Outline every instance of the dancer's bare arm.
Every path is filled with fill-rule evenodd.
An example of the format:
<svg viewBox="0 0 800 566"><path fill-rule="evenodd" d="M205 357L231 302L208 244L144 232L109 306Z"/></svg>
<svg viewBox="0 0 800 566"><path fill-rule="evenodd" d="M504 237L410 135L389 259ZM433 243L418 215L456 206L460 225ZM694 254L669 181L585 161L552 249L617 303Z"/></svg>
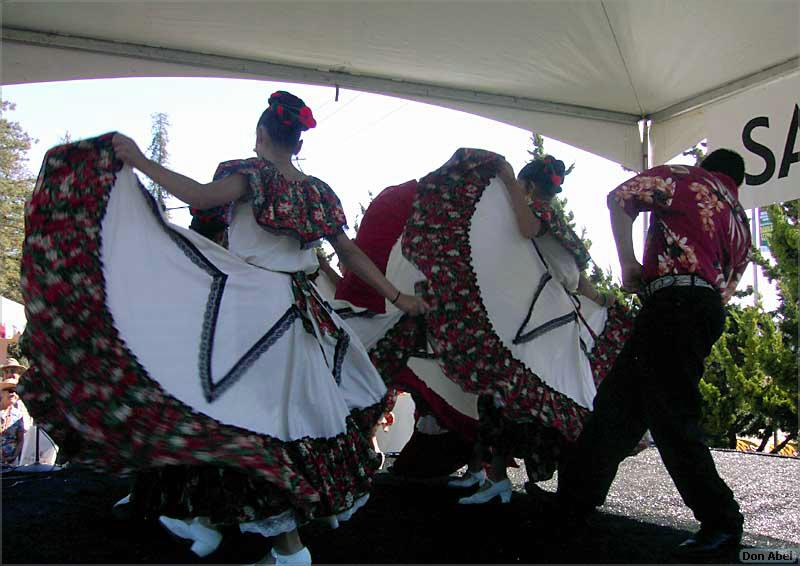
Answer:
<svg viewBox="0 0 800 566"><path fill-rule="evenodd" d="M607 200L608 207L610 211L611 225L616 244L622 272L623 290L633 293L639 290L642 283L641 278L642 266L635 257L632 238L632 232L633 220L617 202L611 193Z"/></svg>
<svg viewBox="0 0 800 566"><path fill-rule="evenodd" d="M513 169L505 160L500 166L498 170L498 176L505 185L511 200L518 227L522 236L529 239L541 234L542 223L532 212L528 206L525 193L515 176Z"/></svg>
<svg viewBox="0 0 800 566"><path fill-rule="evenodd" d="M596 288L582 272L579 278L579 283L577 289L578 293L586 297L590 300L603 307L611 307L616 301L616 297L611 293L602 293L596 289Z"/></svg>
<svg viewBox="0 0 800 566"><path fill-rule="evenodd" d="M341 262L348 270L352 270L357 276L372 287L401 310L413 316L427 313L430 308L428 304L419 297L402 293L388 280L374 263L347 235L342 232L334 239L330 240Z"/></svg>
<svg viewBox="0 0 800 566"><path fill-rule="evenodd" d="M320 270L326 274L331 281L334 287L337 287L339 283L342 279L342 276L335 270L332 267L325 257L318 255L318 259L320 266Z"/></svg>
<svg viewBox="0 0 800 566"><path fill-rule="evenodd" d="M191 206L200 209L205 209L223 205L236 200L245 194L247 187L247 180L241 175L235 174L214 182L203 184L183 175L174 172L147 158L133 140L121 134L116 134L112 142L117 157L125 163L139 170L170 193Z"/></svg>

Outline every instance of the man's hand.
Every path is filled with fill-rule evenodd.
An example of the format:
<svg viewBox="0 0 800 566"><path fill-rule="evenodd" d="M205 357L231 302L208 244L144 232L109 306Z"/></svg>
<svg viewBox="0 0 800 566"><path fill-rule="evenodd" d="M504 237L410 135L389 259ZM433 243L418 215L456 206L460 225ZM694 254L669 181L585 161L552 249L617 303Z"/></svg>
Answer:
<svg viewBox="0 0 800 566"><path fill-rule="evenodd" d="M426 314L430 309L429 305L424 300L417 296L401 293L395 303L394 303L397 308L412 316L416 316Z"/></svg>
<svg viewBox="0 0 800 566"><path fill-rule="evenodd" d="M622 290L628 293L636 293L641 290L642 284L642 266L637 260L631 260L622 266Z"/></svg>
<svg viewBox="0 0 800 566"><path fill-rule="evenodd" d="M141 170L143 164L148 161L135 142L130 138L118 133L112 139L112 144L117 158L126 164Z"/></svg>

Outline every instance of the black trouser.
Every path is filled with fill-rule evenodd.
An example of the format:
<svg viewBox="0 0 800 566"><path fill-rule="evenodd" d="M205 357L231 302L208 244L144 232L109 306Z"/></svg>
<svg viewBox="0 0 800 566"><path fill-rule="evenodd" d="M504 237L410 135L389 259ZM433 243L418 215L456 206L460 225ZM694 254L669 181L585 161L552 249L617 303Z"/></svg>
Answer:
<svg viewBox="0 0 800 566"><path fill-rule="evenodd" d="M719 476L699 424L701 405L698 383L702 376L705 359L724 328L725 313L718 293L710 289L697 287L671 287L659 291L645 301L630 337L609 374L599 387L594 403L594 409L579 439L565 456L559 474L559 497L565 505L586 509L603 504L621 461L627 457L649 427L666 467L684 501L704 526L735 530L742 529L743 519L732 492Z"/></svg>

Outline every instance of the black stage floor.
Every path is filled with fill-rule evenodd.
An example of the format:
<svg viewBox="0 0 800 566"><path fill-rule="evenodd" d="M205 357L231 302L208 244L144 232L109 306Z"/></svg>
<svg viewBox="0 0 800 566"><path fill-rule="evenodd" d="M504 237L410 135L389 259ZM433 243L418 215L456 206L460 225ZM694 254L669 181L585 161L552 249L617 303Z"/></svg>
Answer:
<svg viewBox="0 0 800 566"><path fill-rule="evenodd" d="M552 497L557 479L540 484L542 491L533 496L524 493L524 469L511 471L515 494L508 505L460 506L456 502L459 495L438 484L413 484L385 472L378 475L370 503L336 531L309 524L300 531L317 563L677 563L671 550L698 527L683 505L654 448L624 461L606 504L592 519L590 527L582 532L564 533L553 528ZM155 523L115 520L110 513L113 503L128 492L128 479L71 467L51 474L4 473L2 480L2 563L250 563L262 557L268 548L264 538L229 531L219 549L207 558L199 559L188 550L188 546L171 538ZM800 548L800 460L723 451L713 452L720 472L735 492L746 516L744 545L748 547L780 549ZM725 563L737 561L737 554L713 560Z"/></svg>

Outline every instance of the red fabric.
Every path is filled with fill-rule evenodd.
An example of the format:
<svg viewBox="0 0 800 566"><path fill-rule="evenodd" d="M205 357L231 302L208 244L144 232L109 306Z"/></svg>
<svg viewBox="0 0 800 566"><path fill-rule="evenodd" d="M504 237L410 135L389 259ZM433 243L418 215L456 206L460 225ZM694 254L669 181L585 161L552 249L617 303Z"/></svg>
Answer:
<svg viewBox="0 0 800 566"><path fill-rule="evenodd" d="M361 222L355 240L356 244L375 264L384 274L391 250L399 238L410 215L412 205L417 189L417 180L412 180L405 183L384 189L372 202L367 209ZM337 286L335 298L348 301L354 305L379 313L385 313L385 300L379 293L351 272L346 272Z"/></svg>
<svg viewBox="0 0 800 566"><path fill-rule="evenodd" d="M392 385L400 390L412 393L415 402L423 402L434 416L442 427L454 432L468 442L473 442L477 439L478 421L456 410L435 392L431 389L410 369L406 367L393 376Z"/></svg>
<svg viewBox="0 0 800 566"><path fill-rule="evenodd" d="M643 281L649 282L662 276L673 274L695 274L717 287L726 301L734 292L749 260L750 236L747 219L738 201L738 188L732 179L723 174L710 172L698 167L679 165L664 165L647 170L617 187L610 195L634 219L641 211L652 211L652 218L645 248L643 268Z"/></svg>

